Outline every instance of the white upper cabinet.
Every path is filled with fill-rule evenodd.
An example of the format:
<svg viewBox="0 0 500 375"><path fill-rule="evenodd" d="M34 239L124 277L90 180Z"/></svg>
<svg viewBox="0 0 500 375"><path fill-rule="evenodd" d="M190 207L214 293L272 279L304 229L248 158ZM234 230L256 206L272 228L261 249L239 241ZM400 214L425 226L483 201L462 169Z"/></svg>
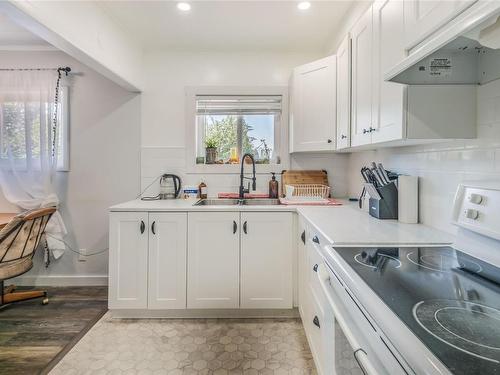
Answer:
<svg viewBox="0 0 500 375"><path fill-rule="evenodd" d="M119 212L110 214L109 263L109 300L108 304L110 309L143 309L147 308L148 264L148 214L145 212Z"/></svg>
<svg viewBox="0 0 500 375"><path fill-rule="evenodd" d="M149 269L148 308L153 309L186 309L186 268L187 246L187 213L149 213Z"/></svg>
<svg viewBox="0 0 500 375"><path fill-rule="evenodd" d="M240 244L239 212L189 212L188 217L188 230L189 234L188 249L188 263L187 308L239 308L240 260L239 242Z"/></svg>
<svg viewBox="0 0 500 375"><path fill-rule="evenodd" d="M335 150L336 108L336 56L329 57L295 68L293 72L291 110L291 152L330 151Z"/></svg>
<svg viewBox="0 0 500 375"><path fill-rule="evenodd" d="M405 25L404 32L406 49L410 49L422 41L428 36L464 10L473 4L476 0L404 0L404 21Z"/></svg>
<svg viewBox="0 0 500 375"><path fill-rule="evenodd" d="M350 35L347 35L341 43L336 53L337 59L337 120L336 143L336 149L343 149L350 146L351 94L351 42Z"/></svg>
<svg viewBox="0 0 500 375"><path fill-rule="evenodd" d="M372 92L373 70L372 66L373 60L372 48L373 50L372 9L371 7L358 21L351 31L352 45L352 106L351 129L351 146L357 146L371 143L372 115Z"/></svg>
<svg viewBox="0 0 500 375"><path fill-rule="evenodd" d="M373 69L374 73L373 88L373 94L371 143L376 143L402 139L405 135L405 106L405 85L383 81L383 74L393 66L405 57L404 36L403 2L391 0L379 0L374 2L373 7Z"/></svg>
<svg viewBox="0 0 500 375"><path fill-rule="evenodd" d="M394 146L406 143L418 144L425 140L475 137L475 122L476 104L474 86L453 85L429 86L407 86L383 80L384 73L406 57L405 42L404 3L398 0L377 0L351 29L352 45L352 92L351 147L393 142Z"/></svg>
<svg viewBox="0 0 500 375"><path fill-rule="evenodd" d="M292 308L293 300L293 279L292 274L294 241L293 220L292 213L286 212L241 212L241 308Z"/></svg>

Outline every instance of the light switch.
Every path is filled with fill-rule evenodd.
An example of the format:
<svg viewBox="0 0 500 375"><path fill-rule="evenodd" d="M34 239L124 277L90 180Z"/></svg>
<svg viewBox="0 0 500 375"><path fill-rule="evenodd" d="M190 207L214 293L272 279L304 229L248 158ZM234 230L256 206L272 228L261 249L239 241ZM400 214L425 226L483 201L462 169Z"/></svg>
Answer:
<svg viewBox="0 0 500 375"><path fill-rule="evenodd" d="M470 194L468 197L469 202L475 204L481 204L482 200L483 202L483 197L481 195L477 194Z"/></svg>
<svg viewBox="0 0 500 375"><path fill-rule="evenodd" d="M477 210L471 209L467 209L466 208L465 213L466 218L473 220L474 220L478 219L479 215L479 211Z"/></svg>

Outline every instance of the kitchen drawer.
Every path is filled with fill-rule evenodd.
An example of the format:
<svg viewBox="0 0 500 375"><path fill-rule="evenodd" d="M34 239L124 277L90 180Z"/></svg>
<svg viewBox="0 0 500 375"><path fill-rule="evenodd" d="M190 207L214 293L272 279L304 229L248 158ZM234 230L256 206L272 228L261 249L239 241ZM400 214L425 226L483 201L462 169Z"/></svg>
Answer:
<svg viewBox="0 0 500 375"><path fill-rule="evenodd" d="M311 240L309 240L307 248L307 279L309 287L314 291L320 300L320 302L324 303L325 299L320 292L321 288L318 277L317 272L318 269L321 264L324 263L324 259L321 254L321 250L319 246Z"/></svg>
<svg viewBox="0 0 500 375"><path fill-rule="evenodd" d="M329 329L331 325L328 320L332 320L334 315L327 316L326 310L327 306L321 290L313 290L309 287L311 300L310 309L311 309L307 317L307 324L310 332L309 337L309 342L315 363L319 374L327 375L331 373L326 368L330 368L327 364L328 359L333 357L332 353L326 353L325 348L326 348L325 343L328 340L333 341L333 331Z"/></svg>

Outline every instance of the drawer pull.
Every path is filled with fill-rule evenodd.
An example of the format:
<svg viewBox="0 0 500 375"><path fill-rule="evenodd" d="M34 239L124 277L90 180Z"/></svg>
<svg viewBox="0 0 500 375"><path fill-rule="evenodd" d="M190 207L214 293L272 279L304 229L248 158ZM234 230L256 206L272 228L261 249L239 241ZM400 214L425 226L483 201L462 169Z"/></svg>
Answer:
<svg viewBox="0 0 500 375"><path fill-rule="evenodd" d="M233 234L235 234L237 230L237 225L236 221L233 221Z"/></svg>
<svg viewBox="0 0 500 375"><path fill-rule="evenodd" d="M145 230L145 225L144 221L141 220L140 229L141 234L143 234Z"/></svg>
<svg viewBox="0 0 500 375"><path fill-rule="evenodd" d="M151 228L153 234L157 234L155 232L155 221L153 221Z"/></svg>
<svg viewBox="0 0 500 375"><path fill-rule="evenodd" d="M315 264L313 267L313 271L316 272L318 271L318 264Z"/></svg>
<svg viewBox="0 0 500 375"><path fill-rule="evenodd" d="M319 319L317 316L314 316L313 320L313 324L319 328L320 328L320 324Z"/></svg>
<svg viewBox="0 0 500 375"><path fill-rule="evenodd" d="M312 239L313 242L317 244L321 244L320 243L318 236L314 236Z"/></svg>
<svg viewBox="0 0 500 375"><path fill-rule="evenodd" d="M305 244L306 239L305 236L306 238L305 234L305 230L304 230L301 235L301 239L304 244Z"/></svg>
<svg viewBox="0 0 500 375"><path fill-rule="evenodd" d="M246 235L247 233L247 221L245 221L243 225L243 230Z"/></svg>

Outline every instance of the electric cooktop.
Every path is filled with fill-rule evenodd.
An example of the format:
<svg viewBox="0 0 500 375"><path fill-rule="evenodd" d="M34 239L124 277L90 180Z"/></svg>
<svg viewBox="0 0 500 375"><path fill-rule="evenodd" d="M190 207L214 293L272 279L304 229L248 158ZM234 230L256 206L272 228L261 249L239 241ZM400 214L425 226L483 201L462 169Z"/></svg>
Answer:
<svg viewBox="0 0 500 375"><path fill-rule="evenodd" d="M351 248L339 248L334 249L430 350L454 374L500 374L500 269L450 247Z"/></svg>

